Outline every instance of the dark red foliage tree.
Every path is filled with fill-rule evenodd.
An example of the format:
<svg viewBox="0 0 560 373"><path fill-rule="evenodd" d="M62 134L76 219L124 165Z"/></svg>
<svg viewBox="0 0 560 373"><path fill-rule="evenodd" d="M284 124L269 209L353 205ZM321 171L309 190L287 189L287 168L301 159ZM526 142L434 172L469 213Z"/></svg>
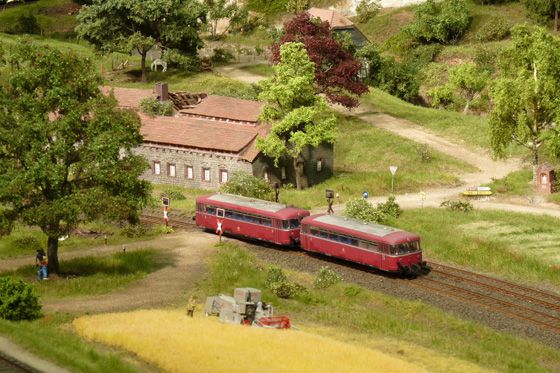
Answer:
<svg viewBox="0 0 560 373"><path fill-rule="evenodd" d="M284 24L284 33L279 42L271 45L272 61L276 65L280 60L280 45L289 42L302 42L305 46L309 56L316 66L316 73L315 80L318 92L325 94L329 102L340 104L348 108L356 107L359 103L356 97L368 91L367 86L358 80L358 73L362 65L353 55L345 50L341 41L334 38L328 22L322 22L317 19L312 19L308 13L303 13L296 16Z"/></svg>

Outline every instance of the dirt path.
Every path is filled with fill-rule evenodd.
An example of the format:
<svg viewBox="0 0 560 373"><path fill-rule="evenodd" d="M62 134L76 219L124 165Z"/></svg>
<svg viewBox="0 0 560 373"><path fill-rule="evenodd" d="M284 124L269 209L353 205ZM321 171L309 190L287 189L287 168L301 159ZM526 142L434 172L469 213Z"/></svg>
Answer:
<svg viewBox="0 0 560 373"><path fill-rule="evenodd" d="M192 290L196 282L202 279L205 275L207 258L214 250L215 237L198 231L174 234L173 236L148 242L149 245L135 245L134 249L142 247L150 247L162 250L170 250L173 255L174 263L150 274L145 278L122 290L98 296L84 297L73 299L63 299L47 301L44 306L45 310L63 312L106 312L121 311L142 308L160 307L172 305L176 306L186 302L187 293ZM100 250L99 255L108 255L107 251Z"/></svg>
<svg viewBox="0 0 560 373"><path fill-rule="evenodd" d="M257 65L263 63L263 61L254 62L240 63L235 64L231 64L214 68L215 72L221 75L244 82L250 84L255 84L266 78L264 76L258 75L242 69L242 67L249 66Z"/></svg>

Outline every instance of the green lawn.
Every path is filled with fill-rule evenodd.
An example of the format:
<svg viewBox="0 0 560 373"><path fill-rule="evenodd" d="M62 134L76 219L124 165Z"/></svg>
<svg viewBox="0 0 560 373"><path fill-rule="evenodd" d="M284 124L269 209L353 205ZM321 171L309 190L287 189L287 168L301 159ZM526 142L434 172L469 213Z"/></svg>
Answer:
<svg viewBox="0 0 560 373"><path fill-rule="evenodd" d="M107 234L107 244L112 245L119 244L152 238L161 233L157 228L149 229L133 229L126 227L121 229L110 223L94 222L79 227L79 232L72 234L65 240L59 242L59 252L71 251L96 246L104 245L104 235ZM11 234L0 239L0 259L28 256L32 259L35 255L35 250L41 248L46 249L47 238L39 228L20 225L16 225Z"/></svg>
<svg viewBox="0 0 560 373"><path fill-rule="evenodd" d="M397 117L409 120L428 129L433 131L439 135L464 144L474 149L480 148L489 149L489 130L486 116L466 115L460 113L417 106L404 101L377 89L370 88L370 92L363 96L363 101L371 106L375 109Z"/></svg>
<svg viewBox="0 0 560 373"><path fill-rule="evenodd" d="M90 343L69 332L71 328L72 316L65 314L55 314L30 322L13 322L0 319L0 333L24 348L28 351L68 369L75 372L101 373L112 372L136 372L140 369L132 365L113 351L108 351L96 344Z"/></svg>
<svg viewBox="0 0 560 373"><path fill-rule="evenodd" d="M0 32L6 32L11 31L16 24L19 17L22 15L32 14L36 16L43 33L47 35L72 33L77 23L74 15L69 15L69 13L79 6L71 0L41 0L33 3L6 9L0 12Z"/></svg>
<svg viewBox="0 0 560 373"><path fill-rule="evenodd" d="M159 184L152 184L152 190L153 202L148 209L151 214L162 214L162 206L161 197L165 196L170 198L170 205L169 209L170 213L170 218L177 216L184 218L188 218L194 215L195 211L195 201L197 196L212 193L211 190L188 188L175 185Z"/></svg>
<svg viewBox="0 0 560 373"><path fill-rule="evenodd" d="M518 196L524 196L534 194L535 191L534 184L531 184L532 178L532 170L518 170L520 171L515 171L509 174L505 177L501 179L497 179L485 186L491 187L495 194L501 195Z"/></svg>
<svg viewBox="0 0 560 373"><path fill-rule="evenodd" d="M410 231L419 233L422 238L422 245L427 259L446 261L493 274L516 281L539 284L547 283L560 288L560 232L557 228L560 222L558 219L543 215L530 215L502 211L476 210L468 213L454 212L442 209L425 208L423 209L405 210L402 216L389 222L389 224Z"/></svg>
<svg viewBox="0 0 560 373"><path fill-rule="evenodd" d="M290 280L299 282L309 290L292 300L279 299L265 287L266 263L258 263L253 256L235 245L224 244L212 261L208 278L202 285L202 296L221 293L230 295L235 287L249 286L263 289L263 299L275 305L275 309L290 315L291 320L302 328L315 325L314 332L323 333L328 330L337 337L367 346L381 339L384 351L401 357L405 354L408 361L414 361L419 357L414 353L416 345L443 355L461 359L487 369L498 371L541 372L560 369L560 352L532 341L497 332L479 324L458 319L426 304L402 300L346 283L340 283L327 289L319 290L312 288L313 277L297 272L288 272ZM425 361L429 371L449 372L449 366L440 365L437 360Z"/></svg>
<svg viewBox="0 0 560 373"><path fill-rule="evenodd" d="M119 253L109 256L92 256L60 261L61 277L52 277L47 281L36 282L36 269L34 265L24 266L14 271L2 272L1 276L14 276L31 283L42 298L58 298L87 296L103 294L124 288L133 282L141 279L153 272L173 263L169 254L151 249L143 249L124 253Z"/></svg>
<svg viewBox="0 0 560 373"><path fill-rule="evenodd" d="M273 69L271 65L267 64L258 64L256 65L249 65L241 67L240 69L249 72L253 74L269 77L273 75Z"/></svg>

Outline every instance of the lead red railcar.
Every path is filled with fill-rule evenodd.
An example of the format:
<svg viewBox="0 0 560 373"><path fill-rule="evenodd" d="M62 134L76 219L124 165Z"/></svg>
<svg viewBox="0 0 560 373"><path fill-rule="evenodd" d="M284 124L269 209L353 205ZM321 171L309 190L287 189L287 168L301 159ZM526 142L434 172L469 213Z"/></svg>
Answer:
<svg viewBox="0 0 560 373"><path fill-rule="evenodd" d="M358 220L332 215L319 214L307 217L302 220L301 233L301 246L304 250L323 254L374 267L384 271L408 274L420 274L429 270L422 258L422 253L420 245L420 239L418 235L383 225L367 223Z"/></svg>
<svg viewBox="0 0 560 373"><path fill-rule="evenodd" d="M224 233L247 237L270 242L280 245L298 246L300 238L300 223L303 218L310 215L309 211L300 208L288 207L282 204L236 195L216 193L199 197L196 201L196 222L199 227L208 229L217 230L218 221L222 221L222 229Z"/></svg>

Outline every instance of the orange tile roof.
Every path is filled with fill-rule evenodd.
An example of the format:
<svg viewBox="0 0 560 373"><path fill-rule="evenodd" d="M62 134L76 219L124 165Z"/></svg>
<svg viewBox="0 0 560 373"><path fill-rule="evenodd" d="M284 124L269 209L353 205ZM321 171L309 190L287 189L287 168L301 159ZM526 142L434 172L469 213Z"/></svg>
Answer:
<svg viewBox="0 0 560 373"><path fill-rule="evenodd" d="M127 88L114 87L106 86L102 86L101 91L107 96L112 89L114 91L114 95L118 102L118 106L122 108L126 108L138 110L141 101L146 98L151 97L155 97L153 90L149 89Z"/></svg>
<svg viewBox="0 0 560 373"><path fill-rule="evenodd" d="M310 16L319 18L323 21L328 21L332 29L343 27L348 27L354 25L352 21L342 15L334 10L324 9L312 7L307 12Z"/></svg>
<svg viewBox="0 0 560 373"><path fill-rule="evenodd" d="M257 122L261 109L262 105L259 101L241 99L223 96L209 95L198 104L193 106L194 107L180 110L180 113L207 117L218 118L225 120L229 119L234 121Z"/></svg>
<svg viewBox="0 0 560 373"><path fill-rule="evenodd" d="M263 138L269 133L271 125L260 125L258 128L258 133L254 140L240 153L240 158L248 161L252 163L257 157L260 153L260 150L258 150L256 145L257 141L257 138Z"/></svg>
<svg viewBox="0 0 560 373"><path fill-rule="evenodd" d="M160 116L152 117L143 114L139 114L142 122L141 133L144 137L144 142L149 142L170 145L189 147L201 149L222 151L226 152L239 153L247 148L255 138L260 130L257 127L229 124L187 117L164 117Z"/></svg>

